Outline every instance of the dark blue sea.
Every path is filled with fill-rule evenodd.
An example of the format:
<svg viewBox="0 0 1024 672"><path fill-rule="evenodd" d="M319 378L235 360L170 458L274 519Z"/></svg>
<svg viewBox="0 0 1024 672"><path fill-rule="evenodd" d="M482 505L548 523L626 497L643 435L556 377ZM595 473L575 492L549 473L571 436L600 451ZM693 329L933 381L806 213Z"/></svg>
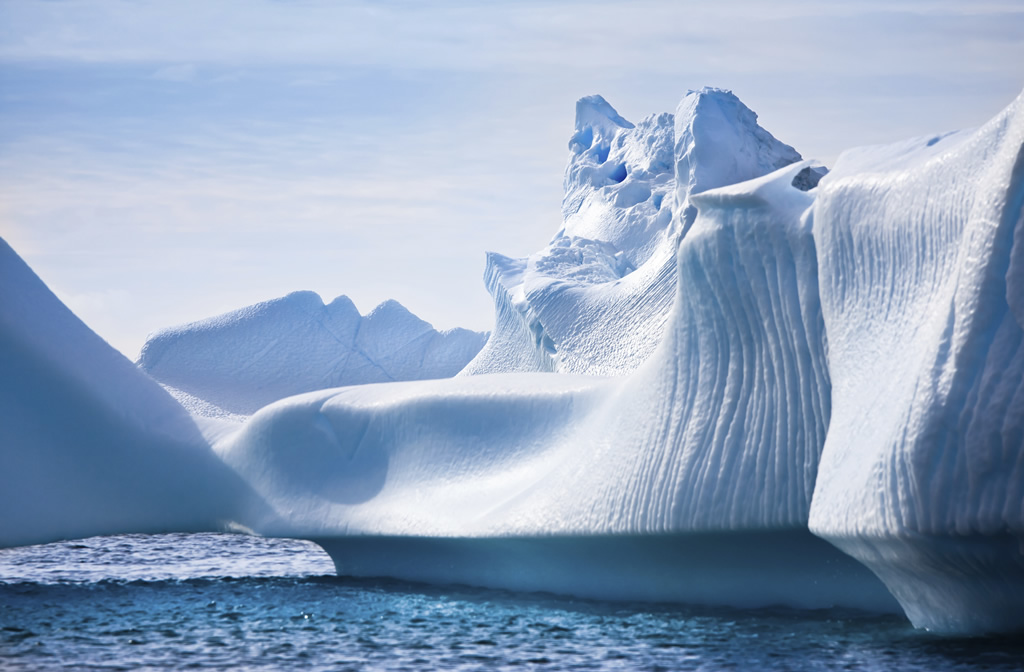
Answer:
<svg viewBox="0 0 1024 672"><path fill-rule="evenodd" d="M742 610L588 601L543 594L520 594L455 586L437 586L335 577L329 557L312 543L231 535L122 535L0 551L0 670L175 670L198 669L271 670L921 670L1024 670L1024 643L1018 639L946 639L914 630L903 619L846 611Z"/></svg>

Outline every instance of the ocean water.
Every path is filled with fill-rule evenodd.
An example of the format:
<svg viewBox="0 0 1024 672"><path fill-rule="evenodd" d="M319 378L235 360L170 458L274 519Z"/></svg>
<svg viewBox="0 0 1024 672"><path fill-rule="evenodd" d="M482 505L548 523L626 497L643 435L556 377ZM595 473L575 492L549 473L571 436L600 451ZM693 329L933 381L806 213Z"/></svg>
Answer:
<svg viewBox="0 0 1024 672"><path fill-rule="evenodd" d="M265 539L235 535L122 535L0 551L0 670L168 670L191 669L285 670L797 670L1024 670L1024 642L1016 638L948 640L915 630L901 618L846 611L744 610L590 601L556 596L336 577L329 556L310 542Z"/></svg>

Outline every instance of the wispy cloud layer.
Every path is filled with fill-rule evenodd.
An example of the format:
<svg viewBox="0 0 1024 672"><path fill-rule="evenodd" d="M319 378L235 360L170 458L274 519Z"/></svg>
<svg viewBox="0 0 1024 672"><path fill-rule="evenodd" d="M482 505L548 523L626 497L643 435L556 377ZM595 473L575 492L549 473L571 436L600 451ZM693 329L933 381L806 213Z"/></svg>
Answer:
<svg viewBox="0 0 1024 672"><path fill-rule="evenodd" d="M906 72L938 57L948 70L967 71L983 66L986 54L969 46L977 41L1006 54L1019 53L1024 9L1018 2L915 1L838 3L806 2L600 2L279 2L264 0L141 2L125 0L73 0L60 2L5 2L0 40L0 58L7 61L178 62L244 66L282 64L329 64L372 67L393 65L420 70L443 69L523 72L549 69L676 72L681 65L752 72L775 72L781 67L834 71L839 65L865 72Z"/></svg>
<svg viewBox="0 0 1024 672"><path fill-rule="evenodd" d="M279 2L246 0L162 2L84 1L0 2L0 212L3 235L105 335L128 352L137 348L147 330L303 288L353 295L363 310L392 295L441 325L486 328L490 310L479 279L485 248L519 255L540 247L557 228L560 175L576 97L601 92L629 118L672 109L686 89L709 84L735 89L775 135L827 163L844 147L979 124L1024 87L1024 7L1018 2L600 2Z"/></svg>

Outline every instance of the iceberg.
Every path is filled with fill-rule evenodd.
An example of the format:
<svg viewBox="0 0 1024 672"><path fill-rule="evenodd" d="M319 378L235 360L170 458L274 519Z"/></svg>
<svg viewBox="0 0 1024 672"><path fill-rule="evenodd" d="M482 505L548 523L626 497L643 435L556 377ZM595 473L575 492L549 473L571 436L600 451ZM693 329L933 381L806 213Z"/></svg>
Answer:
<svg viewBox="0 0 1024 672"><path fill-rule="evenodd" d="M580 100L566 179L565 225L546 249L524 261L490 255L486 275L496 306L496 328L478 356L455 378L367 384L313 391L276 400L240 424L189 415L158 384L111 350L63 307L9 248L3 248L0 320L4 360L0 543L10 545L106 530L209 529L213 526L315 540L331 554L339 573L557 592L600 598L669 600L738 605L845 606L905 613L915 626L959 635L1024 629L1024 247L1024 94L981 129L845 152L830 173L756 126L756 116L729 92L706 89L688 94L675 112L631 125L599 96ZM35 492L58 493L24 520L17 515Z"/></svg>
<svg viewBox="0 0 1024 672"><path fill-rule="evenodd" d="M326 305L315 292L302 291L190 324L165 329L149 336L141 351L138 365L197 413L217 417L249 414L279 399L321 389L366 383L451 377L458 373L482 348L488 335L460 328L439 332L394 300L385 301L363 317L349 298L341 295Z"/></svg>

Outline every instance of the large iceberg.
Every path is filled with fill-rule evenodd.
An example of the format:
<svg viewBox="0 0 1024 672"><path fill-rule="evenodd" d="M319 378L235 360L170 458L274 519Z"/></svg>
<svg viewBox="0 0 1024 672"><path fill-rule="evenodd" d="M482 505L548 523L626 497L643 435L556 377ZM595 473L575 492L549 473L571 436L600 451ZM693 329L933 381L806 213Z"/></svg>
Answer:
<svg viewBox="0 0 1024 672"><path fill-rule="evenodd" d="M481 349L488 335L460 328L440 332L393 300L384 302L363 317L347 296L340 296L326 305L315 292L303 291L196 322L159 331L148 338L141 351L139 365L197 413L218 416L217 408L232 414L247 415L279 399L306 392L346 385L451 377L458 373Z"/></svg>
<svg viewBox="0 0 1024 672"><path fill-rule="evenodd" d="M1024 629L1024 142L1024 95L980 130L846 152L829 175L757 126L754 115L728 92L704 90L687 95L677 112L630 125L599 97L580 101L566 182L565 227L547 249L525 261L491 256L487 273L498 315L494 335L463 377L375 384L309 392L267 405L241 425L187 416L155 383L107 353L103 364L82 369L81 359L104 350L10 251L4 253L0 308L5 374L0 543L15 544L111 529L206 529L219 523L264 534L313 538L331 553L339 572L611 597L737 604L840 605L905 612L916 626L958 634ZM14 514L33 490L57 490L66 479L75 487L25 523ZM107 504L93 490L126 474L142 483ZM76 484L74 470L93 460L111 473ZM142 505L125 520L109 512L136 497ZM84 513L61 520L62 507L78 505ZM104 409L99 424L81 409Z"/></svg>

